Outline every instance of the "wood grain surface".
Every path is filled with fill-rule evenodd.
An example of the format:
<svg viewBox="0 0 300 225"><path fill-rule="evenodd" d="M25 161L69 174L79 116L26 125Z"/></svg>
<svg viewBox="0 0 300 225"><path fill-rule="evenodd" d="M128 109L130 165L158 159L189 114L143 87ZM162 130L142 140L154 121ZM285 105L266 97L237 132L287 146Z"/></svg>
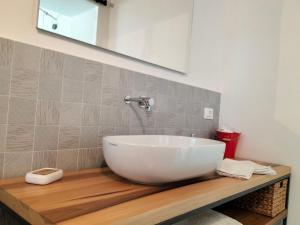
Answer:
<svg viewBox="0 0 300 225"><path fill-rule="evenodd" d="M194 180L160 186L150 186L133 183L117 176L108 169L97 169L85 170L77 172L69 173L61 181L45 186L38 186L25 183L23 178L3 180L0 181L0 201L9 207L27 221L33 225L144 225L156 224L169 219L214 202L282 177L290 173L290 167L278 166L275 168L278 174L275 176L254 176L250 181L244 181L225 177L204 181Z"/></svg>

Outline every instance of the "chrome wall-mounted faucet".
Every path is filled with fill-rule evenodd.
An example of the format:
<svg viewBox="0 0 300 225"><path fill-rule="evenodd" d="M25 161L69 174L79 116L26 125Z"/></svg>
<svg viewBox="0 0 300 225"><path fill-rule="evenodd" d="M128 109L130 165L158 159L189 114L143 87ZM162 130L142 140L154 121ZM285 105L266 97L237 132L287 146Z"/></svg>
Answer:
<svg viewBox="0 0 300 225"><path fill-rule="evenodd" d="M136 102L140 108L142 108L147 112L151 112L152 110L152 106L154 106L154 99L150 97L148 97L142 96L137 98L133 98L129 96L126 96L124 99L125 104L130 104L132 102Z"/></svg>

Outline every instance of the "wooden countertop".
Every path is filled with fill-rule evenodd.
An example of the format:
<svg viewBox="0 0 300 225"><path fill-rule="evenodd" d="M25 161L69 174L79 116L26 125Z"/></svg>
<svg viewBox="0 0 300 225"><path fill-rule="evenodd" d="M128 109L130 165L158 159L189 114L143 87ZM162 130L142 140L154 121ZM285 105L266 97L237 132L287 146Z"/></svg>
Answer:
<svg viewBox="0 0 300 225"><path fill-rule="evenodd" d="M283 178L290 174L290 168L285 166L277 166L273 168L278 172L276 176L255 175L251 180L245 181L231 178L223 177L200 182L197 180L162 186L150 186L134 184L113 174L109 169L97 169L85 170L66 174L63 180L46 186L39 186L26 184L23 178L0 180L0 201L33 225L153 225L202 207L208 206L214 203L248 191L260 188L265 185Z"/></svg>

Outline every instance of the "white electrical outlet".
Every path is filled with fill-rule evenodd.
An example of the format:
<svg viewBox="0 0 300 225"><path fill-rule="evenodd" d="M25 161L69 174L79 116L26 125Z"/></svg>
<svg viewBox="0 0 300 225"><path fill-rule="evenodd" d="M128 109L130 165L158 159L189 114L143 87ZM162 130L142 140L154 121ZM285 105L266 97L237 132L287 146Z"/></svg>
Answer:
<svg viewBox="0 0 300 225"><path fill-rule="evenodd" d="M204 108L204 119L211 120L213 120L214 116L214 109L212 108Z"/></svg>

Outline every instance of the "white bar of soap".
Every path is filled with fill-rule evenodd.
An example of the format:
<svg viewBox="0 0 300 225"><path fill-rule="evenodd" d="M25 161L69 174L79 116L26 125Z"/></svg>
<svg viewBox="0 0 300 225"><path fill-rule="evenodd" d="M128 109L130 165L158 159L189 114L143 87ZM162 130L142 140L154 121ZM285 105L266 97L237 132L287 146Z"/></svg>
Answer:
<svg viewBox="0 0 300 225"><path fill-rule="evenodd" d="M54 168L43 168L38 170L32 171L27 173L25 177L25 181L28 183L40 185L46 185L56 181L62 178L63 176L63 170Z"/></svg>

